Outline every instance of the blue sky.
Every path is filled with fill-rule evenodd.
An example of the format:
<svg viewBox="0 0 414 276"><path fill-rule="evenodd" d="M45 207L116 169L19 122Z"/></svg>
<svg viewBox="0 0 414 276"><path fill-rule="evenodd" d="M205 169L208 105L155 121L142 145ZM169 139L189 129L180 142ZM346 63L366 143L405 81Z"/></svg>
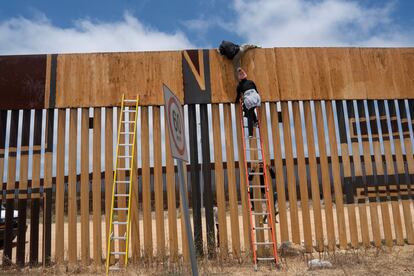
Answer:
<svg viewBox="0 0 414 276"><path fill-rule="evenodd" d="M0 7L0 54L87 52L130 51L155 50L173 50L189 48L207 48L216 47L223 38L240 43L249 42L266 47L289 46L374 46L379 47L414 46L414 1L408 0L364 0L288 0L212 0L208 1L194 0L142 0L138 1L128 0L111 1L107 0L62 0L58 1L44 0L31 1L27 0L3 1Z"/></svg>

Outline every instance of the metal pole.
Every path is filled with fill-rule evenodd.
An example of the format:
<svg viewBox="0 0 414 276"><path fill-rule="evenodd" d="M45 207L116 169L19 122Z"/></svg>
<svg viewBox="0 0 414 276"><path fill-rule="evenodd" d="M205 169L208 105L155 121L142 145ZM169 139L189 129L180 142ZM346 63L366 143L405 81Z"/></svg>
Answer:
<svg viewBox="0 0 414 276"><path fill-rule="evenodd" d="M177 158L178 172L180 185L180 189L182 200L184 216L188 246L189 250L192 270L192 275L194 276L198 276L198 271L197 264L195 256L194 241L193 243L192 232L190 222L189 217L190 219L188 208L186 193L184 186L184 181L183 164L182 160L178 159Z"/></svg>

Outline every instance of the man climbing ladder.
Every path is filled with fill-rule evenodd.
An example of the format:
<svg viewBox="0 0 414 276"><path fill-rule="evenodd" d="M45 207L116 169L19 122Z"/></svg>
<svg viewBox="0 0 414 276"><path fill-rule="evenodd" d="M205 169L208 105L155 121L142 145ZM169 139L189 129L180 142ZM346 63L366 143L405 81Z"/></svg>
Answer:
<svg viewBox="0 0 414 276"><path fill-rule="evenodd" d="M253 127L258 125L258 120L255 111L256 107L259 107L261 103L261 100L256 87L255 83L252 81L247 79L247 74L242 68L238 68L237 70L239 83L237 87L237 92L236 103L243 99L242 104L244 115L248 120L248 131L249 137L253 137Z"/></svg>

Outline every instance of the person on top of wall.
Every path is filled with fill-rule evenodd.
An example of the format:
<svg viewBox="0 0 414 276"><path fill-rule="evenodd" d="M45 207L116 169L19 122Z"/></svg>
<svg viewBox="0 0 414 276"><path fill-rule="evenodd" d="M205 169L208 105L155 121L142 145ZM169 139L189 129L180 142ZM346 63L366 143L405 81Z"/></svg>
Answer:
<svg viewBox="0 0 414 276"><path fill-rule="evenodd" d="M256 164L255 168L254 168L249 172L253 173L257 171L260 173L263 173L263 163L258 163L260 164ZM277 204L277 192L274 192L273 197L274 201L275 213L275 217L279 214ZM276 179L275 178L276 175L274 170L267 164L266 166L270 175L272 179ZM265 174L261 174L260 177L260 186L265 186L264 175ZM266 191L265 187L261 187L261 193L260 198L265 198ZM250 188L250 199L254 199L254 194L253 188ZM253 180L254 174L250 174L248 178L249 182ZM267 223L267 215L265 215L263 221L263 223ZM275 219L275 223L278 223L277 219L276 221ZM253 206L250 207L253 208Z"/></svg>
<svg viewBox="0 0 414 276"><path fill-rule="evenodd" d="M249 44L243 44L240 46L229 41L227 41L223 40L219 46L218 51L220 54L226 57L230 60L232 60L234 71L235 77L237 80L237 68L241 68L241 60L243 56L248 50L258 48L260 47L255 45Z"/></svg>
<svg viewBox="0 0 414 276"><path fill-rule="evenodd" d="M244 115L248 120L248 133L250 138L253 137L253 126L258 126L258 120L255 111L255 109L261 105L261 99L256 87L255 83L251 80L247 80L247 74L240 66L237 70L238 78L239 82L237 88L237 92L236 103L238 103L241 97L243 99L242 103L243 107Z"/></svg>

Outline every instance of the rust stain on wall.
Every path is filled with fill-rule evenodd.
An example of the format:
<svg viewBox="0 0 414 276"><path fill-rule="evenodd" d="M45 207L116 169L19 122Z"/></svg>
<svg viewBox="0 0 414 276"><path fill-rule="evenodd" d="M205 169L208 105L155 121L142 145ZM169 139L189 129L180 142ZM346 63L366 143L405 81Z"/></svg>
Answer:
<svg viewBox="0 0 414 276"><path fill-rule="evenodd" d="M44 108L46 69L46 55L28 55L26 56L0 56L0 109L23 109Z"/></svg>

